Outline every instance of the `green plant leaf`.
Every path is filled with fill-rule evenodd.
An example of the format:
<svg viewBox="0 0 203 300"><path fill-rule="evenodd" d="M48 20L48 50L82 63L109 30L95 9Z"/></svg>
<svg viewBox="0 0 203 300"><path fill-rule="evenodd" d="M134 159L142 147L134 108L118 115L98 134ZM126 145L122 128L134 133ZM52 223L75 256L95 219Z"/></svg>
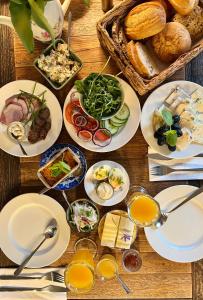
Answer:
<svg viewBox="0 0 203 300"><path fill-rule="evenodd" d="M169 111L165 109L161 112L163 118L165 122L168 126L171 126L173 123L172 113Z"/></svg>
<svg viewBox="0 0 203 300"><path fill-rule="evenodd" d="M176 130L170 130L164 133L164 134L166 137L166 141L168 145L172 146L176 146L177 140L177 134Z"/></svg>
<svg viewBox="0 0 203 300"><path fill-rule="evenodd" d="M52 28L49 24L45 16L44 15L42 8L39 6L38 2L41 2L41 0L36 0L38 1L32 0L26 0L29 2L31 9L31 14L33 19L38 26L46 30L50 35L52 39L53 42L55 39L54 33Z"/></svg>
<svg viewBox="0 0 203 300"><path fill-rule="evenodd" d="M11 18L12 23L16 31L24 46L29 52L33 52L34 48L33 33L32 34L31 23L31 12L29 7L27 1L23 0L21 0L21 4L19 4L20 0L17 0L18 2L11 1L9 7Z"/></svg>
<svg viewBox="0 0 203 300"><path fill-rule="evenodd" d="M25 1L23 0L11 0L9 1L17 4L24 4Z"/></svg>

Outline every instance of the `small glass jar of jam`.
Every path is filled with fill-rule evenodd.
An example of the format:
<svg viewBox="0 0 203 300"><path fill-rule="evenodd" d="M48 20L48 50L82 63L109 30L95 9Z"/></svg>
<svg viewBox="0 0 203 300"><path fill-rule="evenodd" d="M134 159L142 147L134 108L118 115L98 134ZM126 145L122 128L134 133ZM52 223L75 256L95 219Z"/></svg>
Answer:
<svg viewBox="0 0 203 300"><path fill-rule="evenodd" d="M140 254L137 250L133 249L128 249L130 250L125 250L123 253L122 260L122 264L125 271L130 272L134 272L138 271L141 267L142 265L142 260Z"/></svg>

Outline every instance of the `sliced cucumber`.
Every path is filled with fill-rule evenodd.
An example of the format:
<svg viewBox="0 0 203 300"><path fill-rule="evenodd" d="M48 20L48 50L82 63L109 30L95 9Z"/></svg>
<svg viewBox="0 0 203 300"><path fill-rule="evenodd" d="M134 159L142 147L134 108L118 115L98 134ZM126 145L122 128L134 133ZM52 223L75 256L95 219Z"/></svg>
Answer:
<svg viewBox="0 0 203 300"><path fill-rule="evenodd" d="M116 118L120 120L124 120L128 119L130 115L130 111L128 106L125 104L123 106L115 116Z"/></svg>
<svg viewBox="0 0 203 300"><path fill-rule="evenodd" d="M119 119L114 116L114 117L111 118L110 121L113 126L115 123L115 126L121 126L125 124L126 124L126 123L128 119L122 120Z"/></svg>
<svg viewBox="0 0 203 300"><path fill-rule="evenodd" d="M121 127L125 126L126 123L121 123L123 124L119 123L116 123L111 120L109 120L109 122L113 127L117 127L118 129L118 131Z"/></svg>
<svg viewBox="0 0 203 300"><path fill-rule="evenodd" d="M102 122L104 123L103 124L104 128L108 129L111 133L113 135L114 135L118 132L119 128L120 127L114 126L114 125L110 123L110 120L106 120Z"/></svg>

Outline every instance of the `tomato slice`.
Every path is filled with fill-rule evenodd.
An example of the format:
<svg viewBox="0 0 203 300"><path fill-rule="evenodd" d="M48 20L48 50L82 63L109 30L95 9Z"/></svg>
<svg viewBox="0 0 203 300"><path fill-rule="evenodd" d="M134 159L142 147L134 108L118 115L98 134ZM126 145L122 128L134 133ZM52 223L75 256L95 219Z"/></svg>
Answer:
<svg viewBox="0 0 203 300"><path fill-rule="evenodd" d="M80 130L78 133L78 137L82 139L83 141L87 142L92 140L92 133L87 130Z"/></svg>
<svg viewBox="0 0 203 300"><path fill-rule="evenodd" d="M87 117L87 121L88 121L85 127L86 129L92 131L96 131L99 127L99 121L93 118Z"/></svg>
<svg viewBox="0 0 203 300"><path fill-rule="evenodd" d="M73 125L72 119L73 107L72 103L69 102L66 107L65 110L65 115L66 119L69 123Z"/></svg>
<svg viewBox="0 0 203 300"><path fill-rule="evenodd" d="M111 135L110 131L104 128L100 128L102 129L98 129L94 134L93 139L94 144L101 147L104 147L110 144L112 138Z"/></svg>

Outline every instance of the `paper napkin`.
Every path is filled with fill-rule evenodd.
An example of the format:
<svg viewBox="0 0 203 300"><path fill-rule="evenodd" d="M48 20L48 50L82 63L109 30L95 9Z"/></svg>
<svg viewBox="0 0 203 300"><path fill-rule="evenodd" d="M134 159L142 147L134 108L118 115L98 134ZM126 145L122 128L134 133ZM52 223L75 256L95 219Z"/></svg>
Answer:
<svg viewBox="0 0 203 300"><path fill-rule="evenodd" d="M0 300L66 300L67 298L67 294L62 292L52 293L48 292L26 291L18 291L20 292L15 291L17 292L0 292ZM43 287L51 284L52 285L62 286L64 287L66 286L62 283L52 282L46 280L36 279L31 279L21 280L17 279L19 280L0 280L0 287L10 287L8 286L17 287ZM42 273L46 273L51 271L55 271L63 275L64 273L64 269L62 268L55 269L51 268L44 268L42 269L25 269L22 274L22 275L26 274ZM0 268L0 275L13 275L13 274L15 270L14 268Z"/></svg>
<svg viewBox="0 0 203 300"><path fill-rule="evenodd" d="M197 171L199 170L193 171L185 171L183 172L179 171L178 173L178 169L181 169L191 167L189 168L198 167L203 168L203 157L193 157L193 158L181 160L180 159L166 160L157 160L148 158L149 174L149 181L166 181L187 180L199 180L203 179L203 172ZM153 167L158 166L163 165L167 166L172 167L177 170L177 172L162 176L158 176L152 175L152 171ZM150 148L148 148L148 153L156 153L155 151Z"/></svg>

